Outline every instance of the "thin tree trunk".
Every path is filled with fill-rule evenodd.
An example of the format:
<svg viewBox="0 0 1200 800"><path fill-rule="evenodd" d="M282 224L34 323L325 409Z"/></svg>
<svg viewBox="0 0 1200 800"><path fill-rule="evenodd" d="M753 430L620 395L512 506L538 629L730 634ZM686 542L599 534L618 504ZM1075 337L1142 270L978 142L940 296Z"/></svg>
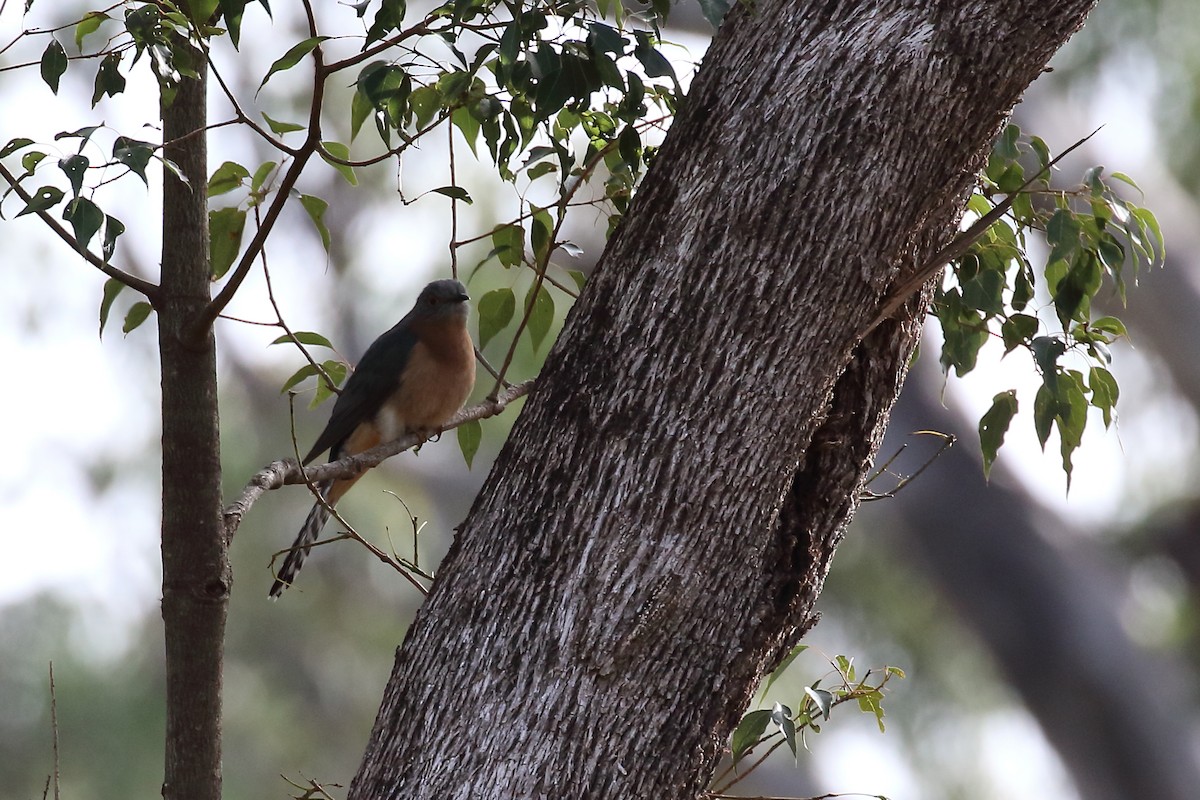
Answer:
<svg viewBox="0 0 1200 800"><path fill-rule="evenodd" d="M166 649L167 725L163 797L172 800L217 800L221 794L221 698L223 639L231 576L222 526L215 344L211 329L197 336L190 324L209 301L206 146L204 133L181 138L206 127L206 87L203 57L192 57L201 76L199 80L182 79L176 99L163 112L166 157L177 164L191 185L187 185L165 172L161 301L157 307L162 377L163 516L162 520L163 610Z"/></svg>
<svg viewBox="0 0 1200 800"><path fill-rule="evenodd" d="M1017 97L1092 8L1092 1L830 3L765 0L735 8L717 37L638 199L573 311L532 396L444 563L437 583L401 647L351 798L685 798L700 792L755 684L807 627L835 546L850 516L920 327L907 316L862 337L889 290L949 236L991 139Z"/></svg>

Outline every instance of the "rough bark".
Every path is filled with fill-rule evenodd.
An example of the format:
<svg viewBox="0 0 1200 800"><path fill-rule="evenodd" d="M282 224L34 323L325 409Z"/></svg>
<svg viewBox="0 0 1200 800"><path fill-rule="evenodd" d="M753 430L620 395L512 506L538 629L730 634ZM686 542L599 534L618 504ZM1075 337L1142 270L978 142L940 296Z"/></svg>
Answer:
<svg viewBox="0 0 1200 800"><path fill-rule="evenodd" d="M205 136L189 135L206 127L206 95L203 58L193 57L201 79L182 81L175 101L163 111L165 155L179 166L191 185L185 185L167 171L164 180L162 279L157 311L161 363L163 490L162 527L163 592L162 609L165 632L167 724L163 797L172 800L217 800L221 794L221 699L223 640L231 576L222 526L215 342L211 329L197 338L190 326L210 298L206 186L207 176Z"/></svg>
<svg viewBox="0 0 1200 800"><path fill-rule="evenodd" d="M903 375L918 327L907 319L887 323L860 341L890 287L946 239L1001 118L1090 9L1093 2L836 3L767 1L735 9L716 41L634 207L574 309L531 398L446 560L437 583L401 648L351 798L691 797L702 789L732 726L759 678L804 629Z"/></svg>

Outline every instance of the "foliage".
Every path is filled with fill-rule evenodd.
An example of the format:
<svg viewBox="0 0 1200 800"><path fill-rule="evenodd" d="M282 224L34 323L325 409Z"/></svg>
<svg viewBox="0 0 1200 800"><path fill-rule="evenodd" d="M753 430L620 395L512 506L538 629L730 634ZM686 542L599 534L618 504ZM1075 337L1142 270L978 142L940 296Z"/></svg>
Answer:
<svg viewBox="0 0 1200 800"><path fill-rule="evenodd" d="M774 701L771 707L753 710L745 714L731 736L729 747L730 765L715 777L708 794L715 797L726 796L730 788L743 779L766 760L769 755L786 744L794 758L798 758L800 746L807 748L805 732L821 733L821 722L829 721L833 708L855 700L861 712L873 715L880 731L884 731L883 698L887 683L893 678L905 678L904 672L900 668L891 666L868 670L860 677L851 657L838 654L830 663L832 669L829 674L804 687L803 692L792 705ZM801 653L808 649L806 645L797 645L764 682L763 700L775 683ZM747 768L742 769L745 761L758 748L760 756ZM834 680L829 688L821 688L821 682L832 676Z"/></svg>
<svg viewBox="0 0 1200 800"><path fill-rule="evenodd" d="M1082 441L1090 406L1100 412L1106 428L1113 423L1120 390L1110 370L1110 345L1127 331L1119 318L1093 312L1114 297L1125 302L1127 283L1135 283L1139 269L1163 260L1164 246L1160 226L1151 211L1120 196L1111 180L1140 191L1132 179L1117 171L1105 179L1103 166L1088 168L1077 188L1052 189L1050 179L1051 151L1039 137L1023 137L1017 125L1009 125L997 139L978 190L969 201L969 212L981 218L995 207L997 195L1007 195L1012 202L1005 217L993 224L965 255L953 262L944 282L937 289L933 307L944 335L940 364L960 376L974 369L980 349L991 340L1002 342L1005 356L1020 347L1029 353L1042 381L1034 400L1033 422L1043 449L1053 428L1058 430L1063 468L1069 483L1072 471L1072 454ZM978 425L985 472L989 471L1019 405L1015 389L998 393ZM1041 236L1046 247L1045 266L1035 270L1030 258L1030 237Z"/></svg>
<svg viewBox="0 0 1200 800"><path fill-rule="evenodd" d="M569 213L590 205L607 209L609 231L618 224L653 148L643 140L674 114L680 90L671 62L660 53L657 31L666 5L635 16L618 4L527 4L488 0L454 0L410 21L400 0L355 3L335 10L362 22L357 51L341 54L355 42L320 34L315 8L308 8L309 35L289 47L261 77L256 98L270 107L273 78L312 61L313 99L307 122L295 122L263 114L261 124L248 117L213 55L210 40L227 35L237 48L248 0L194 0L188 3L130 2L91 12L71 24L44 30L27 29L20 36L48 39L38 64L44 82L55 93L65 72L95 64L93 105L125 91L126 75L145 56L168 104L181 77L194 75L196 53L207 60L234 114L225 124L245 125L279 153L279 159L248 165L226 160L208 180L211 272L222 306L258 259L266 272L266 240L285 203L294 199L307 214L327 251L331 243L326 200L296 190L297 179L314 153L354 185L358 170L400 158L418 143L453 131L474 157L487 161L520 198L521 213L477 233L454 237L449 246L455 275L460 249L488 241L493 248L463 276L470 282L482 270L530 269L535 277L519 299L509 285L493 289L478 299L480 348L517 321L495 384L502 386L518 340L525 337L535 351L545 342L564 297L573 297L583 278L554 259L581 251L559 234ZM125 225L102 204L101 188L132 173L144 181L152 159L173 170L159 144L133 139L98 124L55 137L78 142L78 152L58 159L59 181L46 182L49 149L24 136L9 141L0 156L20 154L23 172L10 180L10 190L29 197L18 215L57 211L72 225L74 246L86 252L103 228L100 261L111 263ZM308 362L283 384L285 391L321 374L316 400L327 398L345 369L317 363L301 338L288 338ZM455 177L452 139L450 181L409 202L438 195L454 206L474 200ZM349 74L355 87L348 108L337 107L325 94L330 80ZM322 138L315 121L327 115L343 116L349 142ZM123 283L118 276L106 290L101 309L101 331ZM138 303L122 328L127 334L147 319L152 306ZM514 284L516 273L488 281ZM460 437L469 461L472 437ZM90 49L102 30L108 35L98 49ZM369 119L373 137L362 133ZM288 331L281 313L276 325Z"/></svg>

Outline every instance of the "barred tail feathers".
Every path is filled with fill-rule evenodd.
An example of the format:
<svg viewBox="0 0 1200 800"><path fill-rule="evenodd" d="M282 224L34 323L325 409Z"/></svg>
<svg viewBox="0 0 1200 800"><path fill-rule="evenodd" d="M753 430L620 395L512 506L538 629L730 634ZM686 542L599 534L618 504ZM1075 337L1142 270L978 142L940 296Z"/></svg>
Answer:
<svg viewBox="0 0 1200 800"><path fill-rule="evenodd" d="M316 502L310 511L283 563L269 592L271 598L276 599L293 583L305 560L313 544L318 538L330 516L330 512L322 503ZM344 492L330 493L335 483L331 481L320 484L318 488L322 496L332 505Z"/></svg>

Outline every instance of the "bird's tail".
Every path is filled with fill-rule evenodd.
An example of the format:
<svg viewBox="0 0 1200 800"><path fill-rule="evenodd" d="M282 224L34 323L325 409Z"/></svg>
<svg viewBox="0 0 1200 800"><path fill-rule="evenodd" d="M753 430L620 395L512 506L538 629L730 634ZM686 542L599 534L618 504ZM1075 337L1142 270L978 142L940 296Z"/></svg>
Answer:
<svg viewBox="0 0 1200 800"><path fill-rule="evenodd" d="M292 584L301 568L313 544L318 538L331 513L323 503L317 502L310 511L283 563L269 592L271 598L276 599ZM321 482L317 487L322 497L330 504L336 502L336 498L331 498L331 490L335 481Z"/></svg>

